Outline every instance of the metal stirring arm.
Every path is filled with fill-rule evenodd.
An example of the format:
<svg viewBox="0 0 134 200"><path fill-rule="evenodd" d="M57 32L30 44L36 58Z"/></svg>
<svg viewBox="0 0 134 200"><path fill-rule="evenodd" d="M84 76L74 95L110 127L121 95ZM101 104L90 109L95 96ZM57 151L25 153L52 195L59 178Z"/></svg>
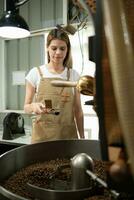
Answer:
<svg viewBox="0 0 134 200"><path fill-rule="evenodd" d="M111 194L115 199L119 199L120 194L116 191L114 190L109 189L107 183L103 180L96 176L92 171L88 170L86 170L86 172L90 177L91 178L106 189L109 190L109 191Z"/></svg>
<svg viewBox="0 0 134 200"><path fill-rule="evenodd" d="M81 188L85 188L90 186L91 184L91 179L97 182L97 184L98 184L109 191L115 199L119 199L119 196L120 194L114 190L110 190L108 187L107 183L95 175L93 171L94 171L94 163L91 157L85 153L80 153L76 155L71 159L72 175L72 179L73 187L76 189Z"/></svg>

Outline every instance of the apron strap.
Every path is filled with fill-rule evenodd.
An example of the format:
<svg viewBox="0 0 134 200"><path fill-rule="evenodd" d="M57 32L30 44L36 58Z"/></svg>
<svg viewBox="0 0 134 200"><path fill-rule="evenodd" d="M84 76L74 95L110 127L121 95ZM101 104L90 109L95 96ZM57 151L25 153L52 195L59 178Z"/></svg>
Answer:
<svg viewBox="0 0 134 200"><path fill-rule="evenodd" d="M41 78L43 78L43 73L41 71L40 67L37 67L37 69L39 73Z"/></svg>
<svg viewBox="0 0 134 200"><path fill-rule="evenodd" d="M67 81L69 81L70 77L70 70L71 69L67 68ZM39 73L41 78L43 78L43 74L40 68L41 67L37 67L37 69Z"/></svg>
<svg viewBox="0 0 134 200"><path fill-rule="evenodd" d="M70 77L70 70L68 66L67 68L67 81L69 81Z"/></svg>

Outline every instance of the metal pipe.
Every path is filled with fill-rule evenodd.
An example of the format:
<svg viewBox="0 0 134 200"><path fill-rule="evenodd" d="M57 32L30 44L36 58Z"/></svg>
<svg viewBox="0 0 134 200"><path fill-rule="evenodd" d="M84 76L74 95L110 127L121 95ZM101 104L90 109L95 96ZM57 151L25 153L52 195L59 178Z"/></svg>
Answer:
<svg viewBox="0 0 134 200"><path fill-rule="evenodd" d="M15 1L16 0L5 0L4 3L4 11L15 11L16 10Z"/></svg>
<svg viewBox="0 0 134 200"><path fill-rule="evenodd" d="M19 2L17 2L16 1L15 6L18 7L24 4L30 0L23 0Z"/></svg>

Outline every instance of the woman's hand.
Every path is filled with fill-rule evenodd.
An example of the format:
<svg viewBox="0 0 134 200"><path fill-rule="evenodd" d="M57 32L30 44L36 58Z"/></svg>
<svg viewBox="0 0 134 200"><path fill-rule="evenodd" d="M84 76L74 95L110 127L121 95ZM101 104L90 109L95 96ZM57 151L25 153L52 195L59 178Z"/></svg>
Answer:
<svg viewBox="0 0 134 200"><path fill-rule="evenodd" d="M31 109L33 113L38 114L47 113L47 109L43 103L31 103Z"/></svg>
<svg viewBox="0 0 134 200"><path fill-rule="evenodd" d="M24 111L29 114L38 114L47 113L48 111L48 110L45 105L46 104L44 104L40 102L33 102L33 100L35 93L35 89L27 80L26 85L26 93L24 107Z"/></svg>

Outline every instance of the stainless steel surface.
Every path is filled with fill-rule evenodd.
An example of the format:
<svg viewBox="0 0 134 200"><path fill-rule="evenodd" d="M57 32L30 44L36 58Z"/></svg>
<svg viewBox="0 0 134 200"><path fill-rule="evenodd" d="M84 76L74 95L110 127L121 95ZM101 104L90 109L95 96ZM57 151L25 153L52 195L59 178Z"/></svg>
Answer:
<svg viewBox="0 0 134 200"><path fill-rule="evenodd" d="M79 140L75 140L60 140L40 143L28 145L23 146L10 151L0 156L0 171L3 173L0 173L0 180L2 181L6 179L22 168L34 163L45 161L58 158L71 158L75 155L79 153L86 153L92 157L92 158L101 159L100 146L100 142L96 140L87 140L83 139ZM0 188L0 194L2 195L8 199L17 200L26 200L26 199L20 196L18 196L6 190L1 185ZM56 196L56 191L47 192L47 200L52 199L59 200L60 198ZM64 196L64 200L69 200L61 193L64 191L58 191L58 195L62 195ZM69 195L75 194L78 195L78 194L72 191L68 191Z"/></svg>
<svg viewBox="0 0 134 200"><path fill-rule="evenodd" d="M70 200L68 199L75 200L82 200L90 195L91 188L86 188L74 190L53 190L41 188L30 184L28 186L29 191L31 191L37 199L42 200Z"/></svg>
<svg viewBox="0 0 134 200"><path fill-rule="evenodd" d="M87 176L86 171L88 169L91 171L93 171L94 167L94 165L93 161L91 157L85 153L80 153L76 155L72 158L71 159L72 178L72 188L75 189L86 188L90 186L90 178L91 177Z"/></svg>

